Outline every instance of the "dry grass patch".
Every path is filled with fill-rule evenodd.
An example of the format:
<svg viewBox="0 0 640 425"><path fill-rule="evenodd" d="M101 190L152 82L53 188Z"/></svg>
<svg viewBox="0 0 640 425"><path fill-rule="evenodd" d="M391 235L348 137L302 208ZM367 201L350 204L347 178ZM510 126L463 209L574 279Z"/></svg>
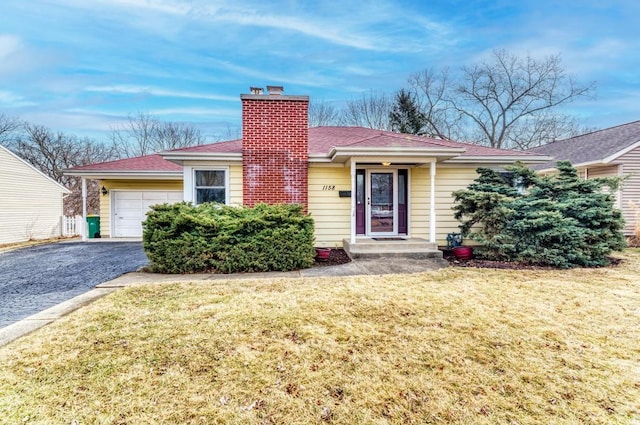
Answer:
<svg viewBox="0 0 640 425"><path fill-rule="evenodd" d="M10 423L123 424L153 423L288 424L331 423L349 424L466 423L619 423L638 424L640 414L640 251L628 250L623 265L608 269L556 271L515 271L452 268L433 273L348 278L196 283L139 286L119 291L23 339L0 349L0 418Z"/></svg>
<svg viewBox="0 0 640 425"><path fill-rule="evenodd" d="M76 236L67 237L65 236L58 237L45 239L30 240L22 242L8 243L4 244L0 244L0 253L22 248L38 245L48 244L53 243L59 242L64 240L80 239Z"/></svg>

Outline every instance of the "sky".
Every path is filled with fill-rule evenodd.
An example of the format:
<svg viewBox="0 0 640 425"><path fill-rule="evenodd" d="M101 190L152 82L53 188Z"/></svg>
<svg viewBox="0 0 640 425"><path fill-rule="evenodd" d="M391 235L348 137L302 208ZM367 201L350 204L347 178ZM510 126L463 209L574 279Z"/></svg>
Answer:
<svg viewBox="0 0 640 425"><path fill-rule="evenodd" d="M145 112L160 120L195 125L211 142L238 133L241 119L240 93L249 93L249 86L284 85L285 94L310 96L312 102L325 102L339 108L347 101L371 92L392 93L407 85L409 75L426 69L455 68L485 59L496 49L505 49L514 54L538 58L560 54L564 70L582 82L597 82L597 96L570 104L566 110L589 128L604 128L640 119L640 3L636 0L564 0L492 0L410 1L292 0L3 0L0 12L0 113L59 131L106 142L110 130L123 125L130 116Z"/></svg>

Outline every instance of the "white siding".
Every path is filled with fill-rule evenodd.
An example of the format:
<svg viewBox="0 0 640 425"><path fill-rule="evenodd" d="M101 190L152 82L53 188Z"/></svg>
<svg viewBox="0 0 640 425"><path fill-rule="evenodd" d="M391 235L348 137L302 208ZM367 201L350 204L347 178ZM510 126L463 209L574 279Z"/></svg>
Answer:
<svg viewBox="0 0 640 425"><path fill-rule="evenodd" d="M626 222L625 235L631 235L636 232L636 228L639 224L640 216L640 148L636 148L622 156L616 162L622 163L621 170L621 174L627 176L627 180L625 180L621 195L621 207Z"/></svg>
<svg viewBox="0 0 640 425"><path fill-rule="evenodd" d="M593 168L589 168L581 174L586 173L587 178L609 177L613 177L618 176L619 170L619 165L608 165L610 166L597 167Z"/></svg>
<svg viewBox="0 0 640 425"><path fill-rule="evenodd" d="M63 211L63 196L66 192L62 187L4 148L0 146L0 244L20 242L32 239L43 239L60 236Z"/></svg>
<svg viewBox="0 0 640 425"><path fill-rule="evenodd" d="M350 168L310 166L308 173L308 210L315 222L316 247L341 247L343 238L350 238L351 198L339 198L339 190L351 190Z"/></svg>
<svg viewBox="0 0 640 425"><path fill-rule="evenodd" d="M446 168L442 165L436 164L435 200L436 220L436 242L440 245L446 245L446 233L459 232L460 222L455 219L452 207L454 206L452 192L466 188L477 176L476 167L464 168ZM428 166L411 169L410 179L411 237L429 238L429 227L430 171Z"/></svg>

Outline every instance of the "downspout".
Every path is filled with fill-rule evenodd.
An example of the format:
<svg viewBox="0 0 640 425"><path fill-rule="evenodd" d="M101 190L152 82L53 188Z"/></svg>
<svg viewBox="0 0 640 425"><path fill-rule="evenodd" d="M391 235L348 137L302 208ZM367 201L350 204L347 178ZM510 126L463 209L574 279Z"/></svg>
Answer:
<svg viewBox="0 0 640 425"><path fill-rule="evenodd" d="M429 239L430 243L436 243L436 220L435 197L435 188L436 166L436 160L430 162L430 230Z"/></svg>
<svg viewBox="0 0 640 425"><path fill-rule="evenodd" d="M82 182L82 214L83 222L81 227L82 231L81 230L82 241L87 241L87 232L88 234L87 227L87 187L86 180L83 176L81 180Z"/></svg>

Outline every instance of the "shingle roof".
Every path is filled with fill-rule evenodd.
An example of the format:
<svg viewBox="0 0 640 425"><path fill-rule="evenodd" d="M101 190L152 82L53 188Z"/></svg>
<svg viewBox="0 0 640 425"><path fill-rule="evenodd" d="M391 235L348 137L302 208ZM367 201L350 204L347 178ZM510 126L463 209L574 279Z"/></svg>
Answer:
<svg viewBox="0 0 640 425"><path fill-rule="evenodd" d="M541 169L553 168L557 160L568 160L575 165L594 162L599 162L619 152L640 141L640 121L635 121L629 123L601 130L570 138L552 142L548 144L530 149L527 152L551 156L555 159L548 163L538 165L534 168Z"/></svg>
<svg viewBox="0 0 640 425"><path fill-rule="evenodd" d="M448 148L463 148L467 150L460 156L506 156L521 155L525 157L532 154L518 151L496 149L467 143L456 142L434 138L359 127L315 127L309 129L309 154L328 154L332 148L349 146L356 147L416 147L435 148L439 147Z"/></svg>
<svg viewBox="0 0 640 425"><path fill-rule="evenodd" d="M87 165L83 166L74 167L70 170L77 171L162 171L182 171L182 166L165 160L158 154L149 155L136 157L117 160Z"/></svg>
<svg viewBox="0 0 640 425"><path fill-rule="evenodd" d="M226 141L200 145L182 148L174 149L169 152L192 152L215 153L241 153L242 149L242 139L235 139L237 140Z"/></svg>
<svg viewBox="0 0 640 425"><path fill-rule="evenodd" d="M358 127L334 127L315 127L309 129L309 155L328 155L334 147L343 147L378 148L382 147L413 148L463 148L466 150L460 157L473 156L521 156L524 160L528 156L537 156L536 154L518 151L495 149L478 145L438 139L422 136L404 134ZM172 162L163 159L160 154L125 159L72 168L73 171L181 171L182 167ZM170 153L242 153L242 140L233 140L171 150Z"/></svg>

